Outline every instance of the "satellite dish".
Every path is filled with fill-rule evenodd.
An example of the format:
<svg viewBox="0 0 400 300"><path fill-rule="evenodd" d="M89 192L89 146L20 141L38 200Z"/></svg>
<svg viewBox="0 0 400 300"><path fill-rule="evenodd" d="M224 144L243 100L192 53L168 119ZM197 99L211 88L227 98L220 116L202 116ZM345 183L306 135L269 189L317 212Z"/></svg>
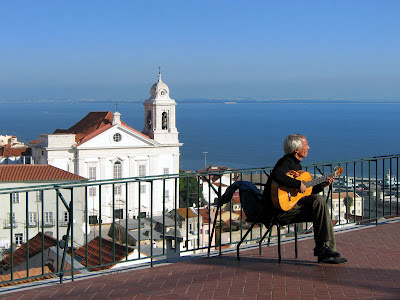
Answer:
<svg viewBox="0 0 400 300"><path fill-rule="evenodd" d="M86 222L84 222L82 226L82 230L84 234L85 233L86 235ZM91 231L91 229L89 225L87 227L87 231L88 231L87 233L88 235Z"/></svg>

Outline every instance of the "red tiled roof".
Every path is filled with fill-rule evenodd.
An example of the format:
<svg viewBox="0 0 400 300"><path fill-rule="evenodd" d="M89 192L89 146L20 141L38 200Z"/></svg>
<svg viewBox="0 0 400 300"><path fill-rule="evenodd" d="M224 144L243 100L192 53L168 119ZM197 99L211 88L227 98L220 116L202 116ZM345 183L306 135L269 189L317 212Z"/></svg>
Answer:
<svg viewBox="0 0 400 300"><path fill-rule="evenodd" d="M219 182L214 182L213 185L216 185L214 186L218 187L222 184ZM223 188L224 186L227 187L228 185L224 183L222 183Z"/></svg>
<svg viewBox="0 0 400 300"><path fill-rule="evenodd" d="M88 252L88 263L87 267L96 266L100 265L100 238L96 237L87 244ZM103 238L102 237L101 242L102 264L107 264L113 262L113 241ZM115 242L115 261L118 262L122 260L126 257L126 246ZM86 267L86 245L85 245L74 251L75 259L77 255L85 259L79 262ZM94 271L108 269L116 264L111 264L106 266L90 268L91 271ZM134 251L134 248L128 246L128 255Z"/></svg>
<svg viewBox="0 0 400 300"><path fill-rule="evenodd" d="M105 112L91 112L87 114L84 118L74 125L68 129L56 129L54 134L60 133L64 134L68 133L76 135L75 140L79 145L98 135L99 134L112 127L113 114L109 111ZM123 122L121 122L122 125L148 139L150 139L148 136L130 127Z"/></svg>
<svg viewBox="0 0 400 300"><path fill-rule="evenodd" d="M112 124L112 113L108 111L109 112L91 112L87 114L84 118L74 125L67 130L61 129L56 129L53 134L62 133L71 133L76 135L76 142L78 142L87 135L108 124Z"/></svg>
<svg viewBox="0 0 400 300"><path fill-rule="evenodd" d="M197 172L207 172L216 171L227 170L231 170L228 167L224 166L212 166L214 165L210 166L205 169L201 169L196 171Z"/></svg>
<svg viewBox="0 0 400 300"><path fill-rule="evenodd" d="M0 287L10 286L31 282L38 281L51 278L53 278L57 275L52 274L48 275L43 275L44 274L48 274L53 272L46 264L44 267L44 271L42 274L42 267L32 268L29 269L29 278L26 278L27 274L26 270L19 271L15 271L13 274L13 281L11 282L2 283L5 281L10 281L11 279L11 274L1 275L0 276ZM41 277L36 277L32 278L34 276L39 276Z"/></svg>
<svg viewBox="0 0 400 300"><path fill-rule="evenodd" d="M196 214L189 208L189 209L184 208L180 208L178 209L177 210L177 211L182 217L186 219L186 218L190 217L189 218L195 217L198 215Z"/></svg>
<svg viewBox="0 0 400 300"><path fill-rule="evenodd" d="M207 208L200 208L199 211L199 213L202 218L203 223L210 223L209 209Z"/></svg>
<svg viewBox="0 0 400 300"><path fill-rule="evenodd" d="M67 181L75 181L88 180L85 178L71 173L55 167L50 165L40 165L18 164L13 165L0 165L0 182L25 181L44 181L48 180Z"/></svg>
<svg viewBox="0 0 400 300"><path fill-rule="evenodd" d="M27 147L17 147L19 148L9 147L7 144L6 146L0 147L0 156L3 157L17 157L22 156L31 155L31 149Z"/></svg>
<svg viewBox="0 0 400 300"><path fill-rule="evenodd" d="M29 258L30 258L40 253L44 250L57 245L57 240L49 235L39 232L37 235L29 240ZM13 266L15 267L22 263L26 262L27 256L27 243L22 244L13 254ZM6 270L11 269L11 254L7 254L5 258L0 261L0 265ZM42 250L42 236L44 240L44 247Z"/></svg>

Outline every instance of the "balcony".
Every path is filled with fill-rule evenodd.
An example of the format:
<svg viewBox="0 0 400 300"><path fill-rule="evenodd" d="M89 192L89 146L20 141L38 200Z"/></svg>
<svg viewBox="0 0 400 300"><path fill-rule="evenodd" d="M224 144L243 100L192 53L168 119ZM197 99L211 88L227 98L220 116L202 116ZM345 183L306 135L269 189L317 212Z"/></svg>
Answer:
<svg viewBox="0 0 400 300"><path fill-rule="evenodd" d="M69 220L61 219L60 219L58 224L59 224L60 227L67 227L69 223Z"/></svg>
<svg viewBox="0 0 400 300"><path fill-rule="evenodd" d="M54 227L55 225L55 219L45 219L43 222L43 226L46 227Z"/></svg>
<svg viewBox="0 0 400 300"><path fill-rule="evenodd" d="M11 221L9 220L4 220L3 223L4 224L3 227L4 229L17 228L18 224L17 221L14 220L11 225Z"/></svg>
<svg viewBox="0 0 400 300"><path fill-rule="evenodd" d="M237 263L234 251L236 245L248 226L241 218L241 213L228 206L224 212L228 216L236 215L222 231L220 243L212 240L212 253L206 258L209 239L209 220L213 220L213 201L224 192L223 188L236 180L252 181L261 190L271 168L217 171L202 173L188 173L132 178L61 186L65 201L57 203L58 211L65 211L64 205L70 203L69 195L74 194L74 206L70 216L75 221L68 238L68 249L72 246L76 249L74 258L81 264L72 266L75 271L74 277L79 277L81 270L97 276L97 271L114 272L120 268L134 268L129 272L120 273L129 278L142 276L146 285L142 291L159 295L149 273L167 283L159 290L182 298L185 292L187 298L229 298L255 296L281 298L283 290L287 298L306 298L321 294L333 298L343 295L351 298L369 296L394 295L387 278L380 274L389 274L393 283L398 276L394 270L399 266L397 247L399 240L396 233L400 228L398 214L400 186L386 183L383 179L389 168L392 174L398 173L399 155L335 163L343 166L345 179L339 178L327 200L336 224L338 250L350 261L346 265L337 266L319 265L313 255L313 242L309 224L303 224L299 242L299 258L295 260L291 232L284 239L282 264L277 263L277 247L273 244L269 247L265 246L261 257L254 246L265 228L256 228L246 241L241 261ZM120 203L114 198L100 198L115 184L121 184L124 189L132 191L125 203ZM96 207L89 207L90 202L86 198L78 199L89 186L95 186L100 192L95 200ZM181 194L177 195L169 188L171 203L179 203L178 209L166 210L165 187L169 184L179 188ZM139 265L153 266L173 259L181 264L145 270L134 269ZM95 293L97 283L104 282L106 288L110 285L101 277L97 279L87 279L86 283L94 286L83 293L85 297L91 292ZM120 286L119 290L135 294L140 292L134 283ZM67 223L59 221L53 232L59 231L60 238L67 233ZM143 181L148 185L149 194L155 198L146 198L139 193ZM329 173L334 163L317 165L323 173ZM309 165L306 170L315 176L320 176L316 165ZM201 215L199 211L205 207L201 194L207 195L207 215ZM377 286L378 279L382 288L375 291L367 288L372 285ZM89 221L100 217L104 222L93 224ZM161 214L154 213L157 202L162 210ZM62 271L56 268L52 275L63 275ZM44 203L49 203L48 195L44 193ZM62 290L64 286L57 286L51 291ZM45 225L56 226L54 220ZM44 187L54 193L54 187ZM80 280L72 284L78 288ZM58 241L53 239L53 246L57 246ZM63 278L71 280L70 273ZM161 192L156 190L157 186L162 187ZM179 259L184 256L193 260ZM6 282L16 281L10 277ZM120 274L112 274L117 279ZM45 211L53 211L47 207Z"/></svg>
<svg viewBox="0 0 400 300"><path fill-rule="evenodd" d="M33 228L37 227L39 223L35 220L33 220L29 221L29 222L24 225L29 228Z"/></svg>

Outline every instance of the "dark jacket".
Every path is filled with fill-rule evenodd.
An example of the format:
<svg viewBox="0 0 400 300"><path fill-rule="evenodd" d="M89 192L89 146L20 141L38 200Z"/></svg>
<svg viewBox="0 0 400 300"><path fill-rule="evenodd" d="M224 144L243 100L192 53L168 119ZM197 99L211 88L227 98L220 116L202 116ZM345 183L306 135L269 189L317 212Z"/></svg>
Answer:
<svg viewBox="0 0 400 300"><path fill-rule="evenodd" d="M271 195L271 185L272 179L280 185L290 188L300 189L301 181L288 176L285 174L291 170L298 171L303 169L300 162L293 154L289 154L282 157L276 164L269 177L265 186L263 195L262 199L265 206L266 213L271 214L276 214L282 212L274 206L272 202ZM319 193L322 189L321 185L318 185L313 188L312 193Z"/></svg>

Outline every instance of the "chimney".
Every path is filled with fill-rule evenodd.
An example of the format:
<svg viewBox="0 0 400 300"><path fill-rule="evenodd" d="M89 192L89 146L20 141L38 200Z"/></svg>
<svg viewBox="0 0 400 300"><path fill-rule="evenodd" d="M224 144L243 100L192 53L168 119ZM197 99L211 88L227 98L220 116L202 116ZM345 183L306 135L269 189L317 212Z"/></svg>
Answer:
<svg viewBox="0 0 400 300"><path fill-rule="evenodd" d="M112 125L122 124L121 123L120 117L121 115L120 113L116 111L117 112L113 113L113 118Z"/></svg>

